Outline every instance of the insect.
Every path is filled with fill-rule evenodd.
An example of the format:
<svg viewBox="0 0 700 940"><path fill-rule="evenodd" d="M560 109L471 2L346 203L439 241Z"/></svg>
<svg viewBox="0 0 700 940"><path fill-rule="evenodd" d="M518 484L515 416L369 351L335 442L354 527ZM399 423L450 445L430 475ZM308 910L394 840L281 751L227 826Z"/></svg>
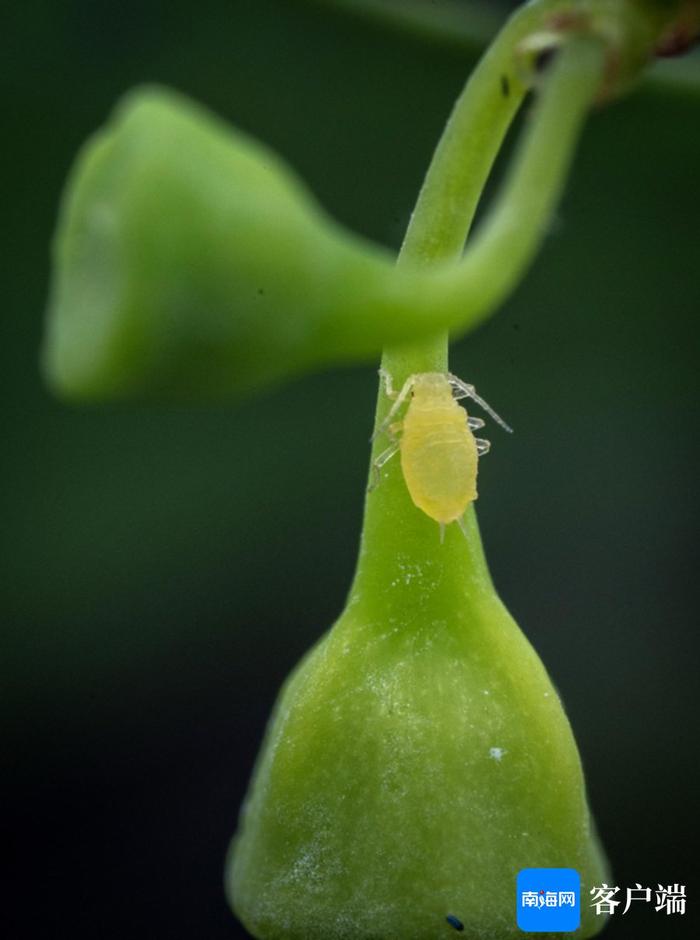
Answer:
<svg viewBox="0 0 700 940"><path fill-rule="evenodd" d="M469 504L477 498L476 481L479 457L490 451L489 441L474 437L472 432L485 426L481 418L470 416L456 401L469 397L508 432L513 431L476 392L475 388L450 373L417 373L410 376L398 393L394 390L391 377L386 370L379 369L386 393L394 402L387 416L372 437L386 432L391 441L390 446L376 457L373 463L374 480L372 488L378 484L380 468L400 450L401 466L408 491L414 504L440 525L442 541L445 525L455 521L462 527L462 517ZM398 413L408 399L408 403L402 420L395 420Z"/></svg>
<svg viewBox="0 0 700 940"><path fill-rule="evenodd" d="M456 930L460 932L464 930L464 926L462 923L455 915L450 914L446 916L446 921Z"/></svg>

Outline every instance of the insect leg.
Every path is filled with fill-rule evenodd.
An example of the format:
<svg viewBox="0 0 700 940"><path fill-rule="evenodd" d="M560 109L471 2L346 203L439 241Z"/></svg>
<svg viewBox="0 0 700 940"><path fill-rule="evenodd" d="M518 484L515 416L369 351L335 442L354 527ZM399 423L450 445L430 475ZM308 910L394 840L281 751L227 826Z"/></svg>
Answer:
<svg viewBox="0 0 700 940"><path fill-rule="evenodd" d="M491 445L490 441L483 439L475 438L477 449L478 456L482 456L486 454L490 451Z"/></svg>
<svg viewBox="0 0 700 940"><path fill-rule="evenodd" d="M380 434L385 432L393 420L397 412L403 405L415 382L415 376L412 375L407 379L387 415L382 423L377 428L370 439L372 441Z"/></svg>
<svg viewBox="0 0 700 940"><path fill-rule="evenodd" d="M468 415L467 424L470 430L476 430L484 427L485 423L483 419L477 417L469 416Z"/></svg>
<svg viewBox="0 0 700 940"><path fill-rule="evenodd" d="M398 440L394 440L391 445L378 455L372 463L371 472L372 470L372 478L367 491L370 492L376 488L380 481L380 469L385 464L396 454L400 446Z"/></svg>
<svg viewBox="0 0 700 940"><path fill-rule="evenodd" d="M385 393L389 398L394 399L397 394L393 387L392 377L388 371L381 366L378 372L381 381L383 381L385 389Z"/></svg>
<svg viewBox="0 0 700 940"><path fill-rule="evenodd" d="M508 432L512 433L512 429L491 407L488 403L477 394L474 386L466 383L458 377L452 374L448 374L447 379L452 388L459 393L454 396L457 399L468 397L474 401Z"/></svg>

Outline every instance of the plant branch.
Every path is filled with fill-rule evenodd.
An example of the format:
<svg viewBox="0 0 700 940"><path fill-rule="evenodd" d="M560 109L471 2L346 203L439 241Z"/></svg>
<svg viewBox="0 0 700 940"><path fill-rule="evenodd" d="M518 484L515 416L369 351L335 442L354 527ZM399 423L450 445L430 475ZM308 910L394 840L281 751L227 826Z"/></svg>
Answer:
<svg viewBox="0 0 700 940"><path fill-rule="evenodd" d="M395 290L388 298L390 308L401 310L400 322L395 325L388 309L385 321L385 344L390 347L410 330L428 330L427 311L432 311L433 335L446 327L458 334L473 328L494 310L521 278L547 233L551 217L563 189L580 131L599 86L604 60L604 49L599 41L589 36L568 39L557 54L500 195L472 240L460 262L448 261L433 244L430 251L436 265L426 270L426 252L416 260L414 246L402 253L401 262L412 261L396 277ZM454 256L457 239L452 227L452 243L446 235L437 240L437 246L449 245L449 250ZM413 234L413 244L429 245L429 239ZM412 371L422 371L413 364Z"/></svg>
<svg viewBox="0 0 700 940"><path fill-rule="evenodd" d="M448 292L452 292L454 322L462 328L466 325L463 311L470 310L469 325L489 314L521 277L547 233L552 215L563 189L580 132L598 87L603 65L603 48L597 40L586 38L570 39L562 49L544 88L530 127L499 199L458 267L446 277Z"/></svg>
<svg viewBox="0 0 700 940"><path fill-rule="evenodd" d="M485 58L460 99L439 146L419 198L399 260L402 276L419 267L416 283L429 278L439 319L447 315L462 328L489 313L521 275L546 232L551 213L562 188L580 128L598 87L603 61L603 46L592 38L572 38L562 47L550 69L534 115L499 199L460 262L456 262L492 162L515 110L514 102L493 97L494 80L503 74L500 53L507 45L502 33L503 46L496 45ZM360 557L352 596L392 597L389 591L363 589L370 582L396 577L395 565L378 562L388 552L399 552L404 564L419 566L437 550L437 524L410 504L397 457L383 468L381 485L368 495ZM471 506L465 517L469 540L448 528L445 549L440 555L441 584L470 582L474 591L491 590L487 566L483 555L475 514ZM412 372L447 371L448 339L446 332L437 332L411 345L389 345L381 361L398 388ZM377 425L383 420L391 403L380 386L376 418ZM489 111L483 99L498 109L489 136ZM381 438L374 443L372 459L387 445ZM514 85L515 102L523 99L524 85ZM506 38L512 55L512 35ZM466 151L460 163L460 144Z"/></svg>
<svg viewBox="0 0 700 940"><path fill-rule="evenodd" d="M511 18L482 58L456 102L433 157L411 218L398 261L399 266L430 267L440 262L456 260L460 256L485 184L506 133L528 89L515 58L517 43L531 26L531 12L523 10ZM445 369L447 362L447 334L440 333L412 347L387 348L381 364L401 383L411 372ZM385 411L380 394L377 418Z"/></svg>

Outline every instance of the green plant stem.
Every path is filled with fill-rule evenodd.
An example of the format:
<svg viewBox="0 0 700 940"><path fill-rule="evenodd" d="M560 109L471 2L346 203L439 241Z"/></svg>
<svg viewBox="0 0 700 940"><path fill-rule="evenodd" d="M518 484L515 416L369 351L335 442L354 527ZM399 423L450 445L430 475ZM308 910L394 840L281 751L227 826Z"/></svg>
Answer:
<svg viewBox="0 0 700 940"><path fill-rule="evenodd" d="M425 327L425 310L429 308L432 295L437 330L447 327L459 333L472 328L488 316L521 278L547 233L553 211L563 189L580 131L599 85L604 57L603 45L593 37L571 38L562 48L546 81L499 197L469 244L461 261L455 263L462 230L453 225L437 227L437 237L411 233L399 260L426 269L429 257L434 267L404 286L407 298L401 325L404 330L408 318L413 328ZM440 212L440 200L435 200L438 212L424 212L411 228L422 227ZM486 174L474 176L474 190L478 195ZM393 346L391 316L387 315L388 346ZM449 173L453 160L444 160L444 172ZM409 371L426 371L418 363L410 366Z"/></svg>
<svg viewBox="0 0 700 940"><path fill-rule="evenodd" d="M465 306L473 318L486 316L519 278L544 235L564 181L579 130L598 87L603 61L602 45L592 38L573 38L561 50L546 79L537 109L499 200L461 262L454 264L449 275L454 306L463 320ZM398 263L426 266L458 257L486 178L515 109L512 102L497 102L493 95L494 78L500 74L507 54L512 55L512 37L502 33L463 93L438 148L419 199ZM384 598L388 605L380 614L391 617L391 592L382 592L381 582L392 583L406 570L425 571L425 559L431 559L431 585L439 584L443 592L451 581L458 595L463 590L465 577L475 593L493 592L472 506L465 516L469 538L465 540L456 525L448 527L444 547L439 544L438 525L413 506L404 486L398 455L383 468L381 484L368 494L359 563L352 597ZM417 344L386 349L381 362L398 388L412 372L447 371L448 336L442 331ZM375 423L380 425L391 404L380 386ZM373 446L372 461L389 442L381 434ZM521 83L513 89L517 101L525 92ZM482 103L486 99L492 108L499 104L495 115Z"/></svg>
<svg viewBox="0 0 700 940"><path fill-rule="evenodd" d="M434 154L407 230L400 254L400 261L432 265L437 260L458 258L461 253L485 183L505 135L528 89L520 70L514 66L514 48L524 30L523 17L514 17L506 26L480 61L456 102Z"/></svg>
<svg viewBox="0 0 700 940"><path fill-rule="evenodd" d="M457 260L461 254L487 179L506 133L528 90L515 58L517 43L532 27L532 13L524 9L510 19L480 61L456 102L434 154L408 227L398 260L399 265L430 267L440 262ZM399 382L415 371L445 371L447 363L447 334L442 332L414 347L392 348L385 352L382 364ZM418 361L413 365L414 355Z"/></svg>
<svg viewBox="0 0 700 940"><path fill-rule="evenodd" d="M501 196L486 223L477 233L463 260L452 276L452 288L455 293L455 320L462 320L464 307L471 309L471 325L490 314L520 279L547 233L551 218L563 189L579 135L597 88L602 71L604 52L601 44L593 38L577 38L569 41L562 49L546 84L512 171L507 179Z"/></svg>

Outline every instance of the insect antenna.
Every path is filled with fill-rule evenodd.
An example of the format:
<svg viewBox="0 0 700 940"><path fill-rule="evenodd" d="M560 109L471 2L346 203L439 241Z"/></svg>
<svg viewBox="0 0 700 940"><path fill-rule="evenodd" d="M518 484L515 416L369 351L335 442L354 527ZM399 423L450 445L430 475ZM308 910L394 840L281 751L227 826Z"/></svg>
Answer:
<svg viewBox="0 0 700 940"><path fill-rule="evenodd" d="M482 397L478 395L473 385L468 384L453 374L448 374L448 380L454 389L458 390L461 394L455 396L458 398L465 397L469 397L475 402L500 425L503 429L509 433L513 433L513 430Z"/></svg>
<svg viewBox="0 0 700 940"><path fill-rule="evenodd" d="M474 392L469 396L488 414L508 433L513 433L513 429L488 405L488 403Z"/></svg>

